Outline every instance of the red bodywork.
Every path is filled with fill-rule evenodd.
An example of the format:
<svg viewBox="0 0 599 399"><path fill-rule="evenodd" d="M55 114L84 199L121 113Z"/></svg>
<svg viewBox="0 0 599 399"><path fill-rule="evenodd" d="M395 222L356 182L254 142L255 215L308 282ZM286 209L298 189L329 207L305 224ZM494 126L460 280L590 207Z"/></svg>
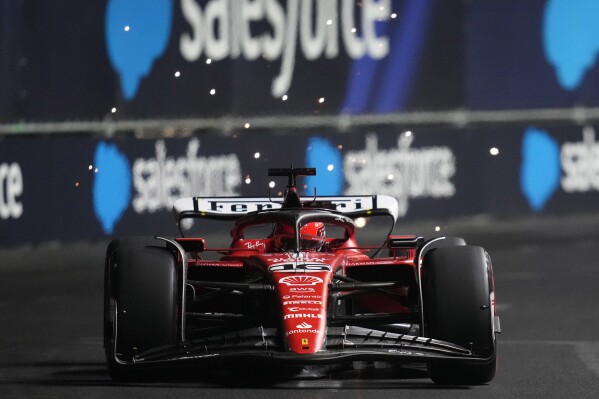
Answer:
<svg viewBox="0 0 599 399"><path fill-rule="evenodd" d="M368 249L358 249L355 245L355 237L349 237L343 248L333 249L323 252L306 251L297 253L287 252L268 252L272 243L271 239L250 240L234 237L232 247L222 259L217 261L209 261L192 259L187 262L190 269L206 267L241 268L250 264L267 272L274 287L280 313L282 335L290 351L299 354L312 354L321 350L326 336L328 300L330 295L329 288L335 274L347 275L349 270L356 268L373 267L406 267L414 270L415 249L390 250L390 257L371 259L364 253ZM383 295L374 293L361 299L359 305L366 311L398 314L409 313L410 309ZM397 288L396 293L400 295L405 294L405 288ZM416 238L412 236L402 236L402 238Z"/></svg>
<svg viewBox="0 0 599 399"><path fill-rule="evenodd" d="M153 237L147 240L126 239L112 241L107 254L105 296L105 344L109 366L115 371L175 364L247 363L253 367L260 362L285 366L347 365L355 361L428 364L434 381L445 382L444 377L454 372L453 364L472 368L479 373L472 381L483 384L493 378L495 359L495 333L500 331L495 309L492 267L488 255L482 248L469 246L459 237L438 237L426 241L421 237L391 235L399 214L397 199L386 195L299 197L296 188L295 176L313 176L315 169L269 169L269 176L286 176L290 180L283 198L259 197L194 197L178 199L173 206L181 234L180 238ZM207 245L224 236L214 229L215 220L233 221L230 246L218 248ZM377 222L386 218L392 220L383 231ZM464 368L460 377L470 376L470 368ZM201 235L190 230L196 223ZM372 239L372 246L363 245L366 239Z"/></svg>

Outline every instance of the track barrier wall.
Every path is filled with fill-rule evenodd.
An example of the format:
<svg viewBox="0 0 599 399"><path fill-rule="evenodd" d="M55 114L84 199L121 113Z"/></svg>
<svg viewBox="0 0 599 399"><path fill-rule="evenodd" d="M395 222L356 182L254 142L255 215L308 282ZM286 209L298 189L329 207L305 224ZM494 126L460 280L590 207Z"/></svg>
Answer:
<svg viewBox="0 0 599 399"><path fill-rule="evenodd" d="M266 168L309 165L317 168L318 176L303 179L304 195L312 195L315 186L320 195L367 194L389 194L399 199L401 220L440 220L483 214L498 218L592 212L599 210L599 148L593 127L545 127L537 125L504 127L500 129L480 128L457 129L417 127L413 129L387 127L365 132L328 133L324 130L277 132L247 132L229 135L207 134L176 138L138 139L130 135L109 139L97 138L87 135L5 137L0 144L0 244L9 246L29 242L107 239L112 236L139 234L177 234L171 207L175 199L187 196L266 196L272 180L271 196L276 197L284 190L284 179L268 178Z"/></svg>
<svg viewBox="0 0 599 399"><path fill-rule="evenodd" d="M534 0L524 2L441 0L179 0L38 2L8 1L0 5L0 245L103 238L132 234L176 234L170 207L173 200L181 196L266 195L269 187L267 167L315 166L319 175L305 180L305 194L311 195L315 186L320 194L389 194L399 199L401 220L444 219L476 215L506 218L597 212L599 205L599 147L594 129L599 125L599 82L597 6L594 1ZM284 188L281 180L270 190L274 197Z"/></svg>

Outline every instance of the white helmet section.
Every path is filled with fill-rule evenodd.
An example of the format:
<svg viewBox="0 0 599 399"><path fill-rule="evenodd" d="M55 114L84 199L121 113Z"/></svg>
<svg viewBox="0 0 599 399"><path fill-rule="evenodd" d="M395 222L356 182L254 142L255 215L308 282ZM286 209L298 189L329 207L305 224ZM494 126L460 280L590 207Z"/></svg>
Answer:
<svg viewBox="0 0 599 399"><path fill-rule="evenodd" d="M272 209L278 209L282 207L282 203L273 201L269 198L257 197L191 197L180 199L174 202L173 209L177 220L182 212L197 212L203 216L226 217L230 217L241 216L250 212ZM377 211L386 210L392 215L395 221L398 219L398 201L393 197L385 195L371 195L369 196L349 196L327 197L316 197L317 201L322 202L329 202L335 205L336 211L346 214L352 214L362 216L368 216L371 211ZM311 197L301 197L302 202L310 202L315 198Z"/></svg>

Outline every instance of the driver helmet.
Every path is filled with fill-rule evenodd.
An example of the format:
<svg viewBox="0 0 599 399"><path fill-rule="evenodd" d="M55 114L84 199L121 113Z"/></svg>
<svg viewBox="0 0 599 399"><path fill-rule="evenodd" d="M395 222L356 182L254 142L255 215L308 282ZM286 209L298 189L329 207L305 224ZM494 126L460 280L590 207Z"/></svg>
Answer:
<svg viewBox="0 0 599 399"><path fill-rule="evenodd" d="M313 222L303 225L300 229L300 250L320 251L325 243L326 231L324 223L320 222ZM274 242L276 247L282 250L294 248L294 243L295 239L294 234L293 227L289 225L278 225L275 229L273 236Z"/></svg>

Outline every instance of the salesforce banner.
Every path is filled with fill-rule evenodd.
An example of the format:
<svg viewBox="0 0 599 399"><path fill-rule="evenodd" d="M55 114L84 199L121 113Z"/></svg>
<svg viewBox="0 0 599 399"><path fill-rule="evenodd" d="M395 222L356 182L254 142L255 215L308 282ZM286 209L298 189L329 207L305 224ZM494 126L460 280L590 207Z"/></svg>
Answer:
<svg viewBox="0 0 599 399"><path fill-rule="evenodd" d="M209 118L222 116L375 114L425 110L542 108L582 106L599 107L599 53L599 2L592 0L463 1L431 0L118 0L80 1L55 2L0 1L0 30L3 40L0 49L0 119L3 123L68 120Z"/></svg>
<svg viewBox="0 0 599 399"><path fill-rule="evenodd" d="M519 1L488 0L470 2L466 19L469 33L466 37L467 58L465 74L467 78L468 96L466 107L473 109L522 108L542 108L599 105L599 65L597 56L599 52L599 2L592 0L535 0Z"/></svg>
<svg viewBox="0 0 599 399"><path fill-rule="evenodd" d="M1 34L6 39L0 47L0 80L7 85L0 92L0 117L3 122L83 120L212 117L226 115L286 115L393 112L414 109L443 109L460 107L462 99L458 53L463 10L459 3L433 0L105 0L101 1L27 2L3 2L0 6Z"/></svg>
<svg viewBox="0 0 599 399"><path fill-rule="evenodd" d="M537 215L593 212L599 210L599 144L594 126L576 127L515 126L502 129L476 128L463 130L382 128L374 131L354 131L350 134L321 131L263 132L227 136L217 135L194 135L182 138L142 140L127 136L108 140L82 136L46 138L34 137L10 137L0 141L0 245L6 246L32 242L106 239L118 235L154 234L175 235L177 231L171 209L174 199L190 196L249 196L282 195L286 180L267 177L268 167L312 166L317 168L317 176L304 178L301 188L305 195L312 195L315 187L319 195L386 194L399 199L401 220L445 220L456 217L484 214L499 218Z"/></svg>

